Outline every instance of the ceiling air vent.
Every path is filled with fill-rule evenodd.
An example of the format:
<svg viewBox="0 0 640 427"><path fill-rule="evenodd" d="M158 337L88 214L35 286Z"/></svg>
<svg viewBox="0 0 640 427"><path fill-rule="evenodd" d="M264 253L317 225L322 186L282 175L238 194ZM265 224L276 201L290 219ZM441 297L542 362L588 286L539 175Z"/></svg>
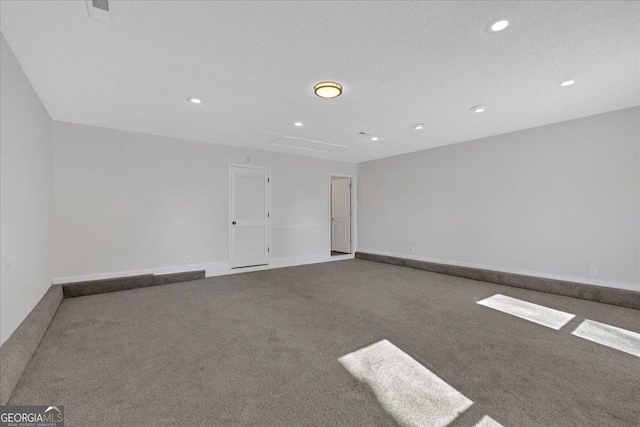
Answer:
<svg viewBox="0 0 640 427"><path fill-rule="evenodd" d="M111 19L109 11L109 4L108 0L86 0L89 18L95 20L99 21L104 23L111 24Z"/></svg>
<svg viewBox="0 0 640 427"><path fill-rule="evenodd" d="M109 10L109 4L107 0L92 0L92 3L93 7L104 10L104 11L108 12Z"/></svg>

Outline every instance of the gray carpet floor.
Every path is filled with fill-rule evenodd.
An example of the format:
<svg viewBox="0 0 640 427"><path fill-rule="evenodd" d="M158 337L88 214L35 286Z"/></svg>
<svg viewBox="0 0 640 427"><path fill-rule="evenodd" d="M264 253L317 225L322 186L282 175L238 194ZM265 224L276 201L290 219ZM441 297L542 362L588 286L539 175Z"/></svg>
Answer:
<svg viewBox="0 0 640 427"><path fill-rule="evenodd" d="M66 426L98 426L331 425L396 425L367 386L352 377L338 361L340 357L386 338L472 401L473 405L450 425L472 427L486 414L504 426L637 426L640 419L640 358L571 335L571 331L586 318L640 333L640 311L368 261L350 260L204 279L199 281L75 298L64 300L12 395L9 404L65 405ZM498 293L575 314L575 318L558 331L476 304L480 300Z"/></svg>

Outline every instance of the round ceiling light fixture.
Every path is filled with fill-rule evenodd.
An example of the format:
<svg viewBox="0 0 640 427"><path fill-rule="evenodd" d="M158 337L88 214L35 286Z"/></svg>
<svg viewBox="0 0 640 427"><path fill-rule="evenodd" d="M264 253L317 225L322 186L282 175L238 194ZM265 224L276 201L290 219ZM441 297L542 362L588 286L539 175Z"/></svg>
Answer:
<svg viewBox="0 0 640 427"><path fill-rule="evenodd" d="M194 104L201 104L202 102L202 100L197 98L188 98L188 101Z"/></svg>
<svg viewBox="0 0 640 427"><path fill-rule="evenodd" d="M415 124L414 126L413 124L413 129L416 130L421 130L423 129L425 125L423 124Z"/></svg>
<svg viewBox="0 0 640 427"><path fill-rule="evenodd" d="M505 20L499 20L493 23L492 23L490 27L491 31L496 32L502 31L503 30L508 27L509 23L509 21Z"/></svg>
<svg viewBox="0 0 640 427"><path fill-rule="evenodd" d="M380 138L376 137L371 137L370 140L372 141L376 141Z"/></svg>
<svg viewBox="0 0 640 427"><path fill-rule="evenodd" d="M299 122L296 122L295 121L294 126L299 127L303 126L303 123Z"/></svg>
<svg viewBox="0 0 640 427"><path fill-rule="evenodd" d="M575 82L575 80L567 80L560 83L559 84L560 86L565 87L573 85Z"/></svg>
<svg viewBox="0 0 640 427"><path fill-rule="evenodd" d="M476 113L481 113L486 111L486 105L479 105L472 107L471 110L472 111Z"/></svg>
<svg viewBox="0 0 640 427"><path fill-rule="evenodd" d="M317 83L314 87L314 92L318 97L330 99L331 98L336 98L342 94L342 85L336 82L328 81L322 81L324 82Z"/></svg>

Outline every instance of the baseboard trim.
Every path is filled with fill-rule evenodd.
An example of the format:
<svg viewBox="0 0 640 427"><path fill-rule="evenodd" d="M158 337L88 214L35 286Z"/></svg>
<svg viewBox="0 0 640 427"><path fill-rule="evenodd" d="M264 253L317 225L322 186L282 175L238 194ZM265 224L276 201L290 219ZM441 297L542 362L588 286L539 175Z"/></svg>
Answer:
<svg viewBox="0 0 640 427"><path fill-rule="evenodd" d="M273 269L278 268L289 267L319 263L337 261L351 259L355 259L355 254L346 254L342 256L332 256L330 254L317 254L289 257L272 258L269 264L267 265L251 267L230 269L228 262L221 262L216 268L207 269L207 277L235 274Z"/></svg>
<svg viewBox="0 0 640 427"><path fill-rule="evenodd" d="M625 288L598 285L567 280L516 273L487 268L481 268L468 265L458 265L450 263L441 263L415 257L397 256L400 254L394 254L363 250L356 252L356 258L366 260L402 266L471 279L554 294L589 300L608 304L640 310L640 292L626 288L634 285L622 284Z"/></svg>
<svg viewBox="0 0 640 427"><path fill-rule="evenodd" d="M39 345L53 318L63 298L62 289L57 286L51 286L31 312L0 348L0 405L6 405L25 368Z"/></svg>
<svg viewBox="0 0 640 427"><path fill-rule="evenodd" d="M205 270L205 277L211 277L277 268L351 259L355 258L355 254L349 254L338 256L330 256L330 254L313 254L308 255L289 257L272 258L269 265L244 268L230 269L228 261L222 261L198 264L190 264L178 266L145 269L77 276L71 276L56 278L53 279L53 285L70 285L76 283L82 283L98 281L109 279L123 279L138 276L167 276L171 274Z"/></svg>

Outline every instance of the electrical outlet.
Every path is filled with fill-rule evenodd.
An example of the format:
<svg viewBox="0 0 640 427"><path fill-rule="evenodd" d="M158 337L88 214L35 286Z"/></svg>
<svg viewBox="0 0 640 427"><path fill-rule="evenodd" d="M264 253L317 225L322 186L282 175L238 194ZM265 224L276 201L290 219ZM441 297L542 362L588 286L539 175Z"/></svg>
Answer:
<svg viewBox="0 0 640 427"><path fill-rule="evenodd" d="M597 269L595 268L590 268L590 276L595 277L597 276Z"/></svg>
<svg viewBox="0 0 640 427"><path fill-rule="evenodd" d="M416 251L415 247L412 246L410 249L411 249L411 253L415 253Z"/></svg>
<svg viewBox="0 0 640 427"><path fill-rule="evenodd" d="M190 263L190 256L186 256L185 259L186 263Z"/></svg>

